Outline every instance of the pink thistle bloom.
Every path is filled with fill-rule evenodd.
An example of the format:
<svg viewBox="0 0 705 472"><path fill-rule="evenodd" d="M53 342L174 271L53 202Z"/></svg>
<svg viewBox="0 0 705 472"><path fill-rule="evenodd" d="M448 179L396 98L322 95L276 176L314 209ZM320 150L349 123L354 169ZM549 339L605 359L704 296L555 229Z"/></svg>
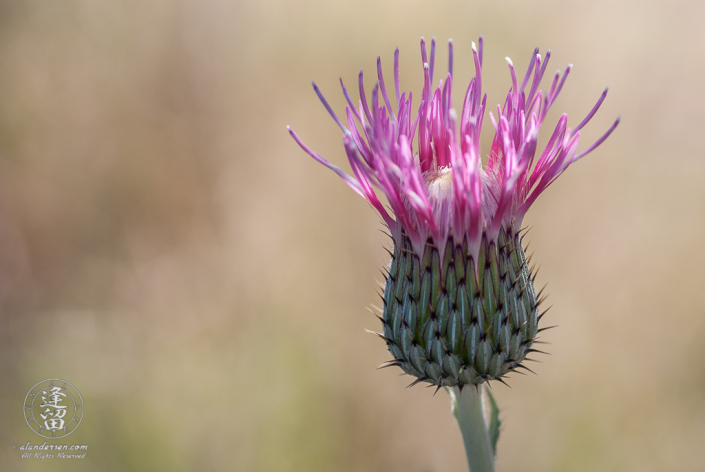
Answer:
<svg viewBox="0 0 705 472"><path fill-rule="evenodd" d="M314 83L314 90L343 133L343 141L353 175L349 175L307 147L290 128L289 133L310 156L333 171L378 211L391 232L395 244L385 278L382 309L377 309L384 331L376 334L384 340L393 358L379 367L395 366L416 378L410 386L425 382L432 386L452 388L454 411L464 438L470 471L495 471L494 458L499 430L499 411L491 395L492 420L486 425L480 385L493 380L502 382L512 371L532 369L523 364L535 353L544 353L532 347L545 329L538 326L546 311L538 313L545 297L533 287L535 275L524 252L520 232L523 217L536 199L572 164L595 149L615 130L620 118L593 144L578 152L580 130L590 121L606 97L607 88L578 127L569 128L566 114L561 115L545 148L539 152L536 141L547 114L564 85L571 66L555 74L547 93L538 89L551 55L549 50L543 59L536 48L521 84L510 59L511 86L503 105L488 114L495 133L486 165L481 164L480 139L487 98L482 92L483 37L472 46L475 74L465 93L460 115L452 107L453 43L449 42L449 67L445 79L433 90L435 43L433 39L428 62L425 41L421 40L424 85L418 110L414 115L411 93L400 92L398 48L394 57L395 112L385 86L380 59L376 60L378 79L367 102L361 70L359 76L359 104L354 105L341 79L341 86L348 105L345 109L346 125L339 119ZM382 203L374 189L384 192L388 205Z"/></svg>
<svg viewBox="0 0 705 472"><path fill-rule="evenodd" d="M507 58L512 83L503 105L488 114L495 132L486 166L481 165L480 138L486 107L487 95L482 93L483 38L479 37L479 47L472 45L475 73L465 93L460 115L452 107L453 43L449 40L449 64L447 76L433 89L435 38L431 42L430 63L427 58L425 40L421 40L424 83L420 104L414 117L412 93L400 92L398 48L394 57L395 113L386 89L379 57L377 61L377 81L372 90L371 103L367 101L361 69L359 76L360 100L356 108L341 78L341 87L348 104L345 109L346 125L338 118L314 82L313 87L324 106L343 132L343 142L354 177L346 173L306 146L290 127L289 133L303 149L317 161L332 170L377 210L390 230L397 246L401 246L403 237L408 237L417 256L422 258L429 237L442 257L449 240L458 245L466 244L467 254L476 260L484 237L488 243L496 241L501 229L517 235L525 214L540 194L572 164L595 149L613 132L619 122L619 117L602 137L582 151L578 151L580 132L598 110L608 93L606 88L595 105L577 127L570 129L566 114L561 115L545 148L537 155L537 140L546 115L561 91L571 68L569 64L563 74L557 70L547 93L538 89L550 58L550 50L543 59L536 48L523 79L519 84L512 61ZM380 189L387 198L388 206L383 205L374 189Z"/></svg>
<svg viewBox="0 0 705 472"><path fill-rule="evenodd" d="M395 53L394 74L396 113L386 89L379 57L377 63L378 79L367 102L361 70L359 77L360 102L356 108L341 80L342 89L349 106L345 108L347 125L338 118L314 83L314 90L343 133L343 142L354 177L346 173L307 147L290 128L291 137L313 158L332 170L377 210L392 233L394 247L385 282L381 317L384 333L375 333L384 339L393 357L385 366L397 366L423 383L460 388L502 378L521 367L529 354L542 351L532 348L541 331L539 307L545 298L532 287L535 276L524 253L520 231L523 218L537 197L573 163L600 145L617 128L619 117L602 137L582 151L578 150L581 129L590 121L606 97L607 88L584 119L573 130L567 125L567 114L560 117L544 150L537 150L538 134L547 114L564 85L570 69L555 74L547 94L539 89L551 52L542 58L536 49L521 83L509 58L511 86L503 105L488 114L495 133L486 166L481 161L480 139L487 101L482 92L483 37L472 48L476 74L465 92L461 114L452 109L453 43L449 42L449 71L436 89L432 89L435 49L433 40L428 62L425 41L421 40L424 85L417 113L413 114L412 94L400 91L398 49ZM381 189L389 205L382 204L374 189Z"/></svg>

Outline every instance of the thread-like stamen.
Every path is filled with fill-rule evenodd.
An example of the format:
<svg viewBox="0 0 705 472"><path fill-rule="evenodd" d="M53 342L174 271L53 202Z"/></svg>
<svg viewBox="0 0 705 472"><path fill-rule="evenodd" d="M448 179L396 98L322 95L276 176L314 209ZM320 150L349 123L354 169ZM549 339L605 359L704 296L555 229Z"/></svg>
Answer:
<svg viewBox="0 0 705 472"><path fill-rule="evenodd" d="M328 161L317 153L313 151L305 145L294 131L287 125L287 130L300 147L318 162L322 164L336 173L354 190L360 195L366 198L365 194L363 193L359 183L346 173L339 168Z"/></svg>
<svg viewBox="0 0 705 472"><path fill-rule="evenodd" d="M421 56L422 60L422 64L427 64L428 62L425 38L421 36L420 40Z"/></svg>
<svg viewBox="0 0 705 472"><path fill-rule="evenodd" d="M378 78L383 98L389 114L393 121L398 121L391 106L387 93L382 72L381 59L378 55L377 62L377 66Z"/></svg>
<svg viewBox="0 0 705 472"><path fill-rule="evenodd" d="M348 130L342 123L338 118L326 100L316 84L312 82L313 87L317 95L324 106L328 112L344 133L348 133Z"/></svg>
<svg viewBox="0 0 705 472"><path fill-rule="evenodd" d="M397 102L398 111L401 106L400 84L399 63L399 49L397 48L394 54L394 77L395 87Z"/></svg>
<svg viewBox="0 0 705 472"><path fill-rule="evenodd" d="M359 72L358 80L360 99L361 105L365 115L367 118L368 122L373 123L372 115L371 114L368 105L364 89L363 69L361 68Z"/></svg>
<svg viewBox="0 0 705 472"><path fill-rule="evenodd" d="M432 84L433 82L433 78L435 62L435 55L436 41L435 37L432 37L431 43L430 60L429 67L430 65L430 78Z"/></svg>
<svg viewBox="0 0 705 472"><path fill-rule="evenodd" d="M449 54L448 61L448 68L449 74L452 78L453 72L453 41L451 37L448 41Z"/></svg>
<svg viewBox="0 0 705 472"><path fill-rule="evenodd" d="M537 56L539 52L539 48L537 47L536 47L533 52L530 63L521 85L520 91L523 92L528 82L528 80L534 67L534 64Z"/></svg>
<svg viewBox="0 0 705 472"><path fill-rule="evenodd" d="M352 101L345 86L344 86L342 78L340 78L340 84L343 91L345 97L350 109L361 124L363 124L363 120L361 116L358 114L358 111Z"/></svg>
<svg viewBox="0 0 705 472"><path fill-rule="evenodd" d="M583 157L591 152L606 140L618 125L621 120L621 115L620 115L606 133L591 146L587 149L574 157L572 162L574 162Z"/></svg>
<svg viewBox="0 0 705 472"><path fill-rule="evenodd" d="M602 103L606 97L609 89L609 87L606 87L597 102L582 122L573 130L573 134L577 133L584 125L588 123L600 107Z"/></svg>

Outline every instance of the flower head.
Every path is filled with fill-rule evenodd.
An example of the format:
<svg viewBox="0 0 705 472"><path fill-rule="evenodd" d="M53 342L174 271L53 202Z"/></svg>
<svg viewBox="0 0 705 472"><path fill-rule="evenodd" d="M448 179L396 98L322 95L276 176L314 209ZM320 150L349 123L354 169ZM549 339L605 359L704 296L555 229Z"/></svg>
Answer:
<svg viewBox="0 0 705 472"><path fill-rule="evenodd" d="M538 89L550 58L550 50L543 59L536 48L521 83L511 61L507 58L512 84L505 101L488 115L495 132L486 165L481 161L480 138L488 98L482 91L483 37L471 46L476 73L466 90L460 115L452 108L453 44L450 40L448 73L433 90L435 43L432 39L429 62L425 41L421 40L424 85L418 108L414 108L412 93L400 92L398 48L394 56L394 84L396 113L386 88L379 57L377 61L377 80L368 103L361 70L359 74L359 103L356 107L341 79L341 86L348 105L345 109L346 124L338 118L314 82L314 90L343 133L343 142L354 178L313 151L289 128L291 135L310 156L332 170L377 210L392 233L395 248L385 289L385 306L383 311L384 337L394 357L393 363L421 380L444 385L462 385L500 378L521 365L538 333L538 301L518 234L525 214L538 196L572 164L599 146L619 124L619 117L602 137L579 153L580 130L588 123L605 99L607 88L579 126L570 129L566 113L561 115L544 150L537 151L538 135L548 112L561 91L572 66L555 73L547 93ZM382 190L389 206L381 202L374 189Z"/></svg>

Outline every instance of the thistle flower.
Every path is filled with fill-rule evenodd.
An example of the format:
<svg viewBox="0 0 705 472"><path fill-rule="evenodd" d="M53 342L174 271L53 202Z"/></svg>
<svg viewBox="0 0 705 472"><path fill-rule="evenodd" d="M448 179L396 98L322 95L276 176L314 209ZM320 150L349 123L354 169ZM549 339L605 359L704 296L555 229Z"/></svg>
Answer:
<svg viewBox="0 0 705 472"><path fill-rule="evenodd" d="M572 164L598 147L619 124L619 117L602 137L579 153L580 130L589 122L606 97L607 88L579 126L570 129L566 113L561 115L544 150L537 152L537 140L546 115L561 91L572 66L555 73L547 93L538 89L550 58L550 51L542 58L537 47L520 84L511 60L507 58L512 83L503 105L488 114L495 132L486 165L481 162L480 138L488 97L482 93L483 38L472 45L475 73L465 93L460 115L452 108L453 42L449 42L448 73L433 90L435 38L432 42L428 61L425 40L421 40L424 86L415 117L412 93L400 92L398 48L394 56L395 111L386 89L379 57L377 61L377 80L368 103L361 70L359 74L360 103L356 107L341 79L341 87L348 104L345 109L346 125L338 118L314 82L314 91L343 133L343 142L354 178L313 151L289 128L290 134L310 156L333 171L378 211L393 237L394 248L386 277L381 314L383 333L376 333L386 342L393 359L382 366L397 366L420 382L458 388L502 379L509 373L521 368L539 333L541 297L533 288L534 277L522 247L521 227L524 216L536 199ZM380 189L389 204L385 206L374 191Z"/></svg>

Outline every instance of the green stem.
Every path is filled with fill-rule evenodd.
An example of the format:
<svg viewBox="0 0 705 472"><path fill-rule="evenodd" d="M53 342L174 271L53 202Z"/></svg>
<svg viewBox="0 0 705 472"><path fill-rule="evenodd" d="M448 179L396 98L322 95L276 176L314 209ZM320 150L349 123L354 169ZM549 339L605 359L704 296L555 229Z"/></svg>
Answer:
<svg viewBox="0 0 705 472"><path fill-rule="evenodd" d="M454 412L463 436L470 472L495 472L495 467L493 450L491 444L485 415L482 386L466 386L461 392L458 387L454 387L451 393L454 407Z"/></svg>

